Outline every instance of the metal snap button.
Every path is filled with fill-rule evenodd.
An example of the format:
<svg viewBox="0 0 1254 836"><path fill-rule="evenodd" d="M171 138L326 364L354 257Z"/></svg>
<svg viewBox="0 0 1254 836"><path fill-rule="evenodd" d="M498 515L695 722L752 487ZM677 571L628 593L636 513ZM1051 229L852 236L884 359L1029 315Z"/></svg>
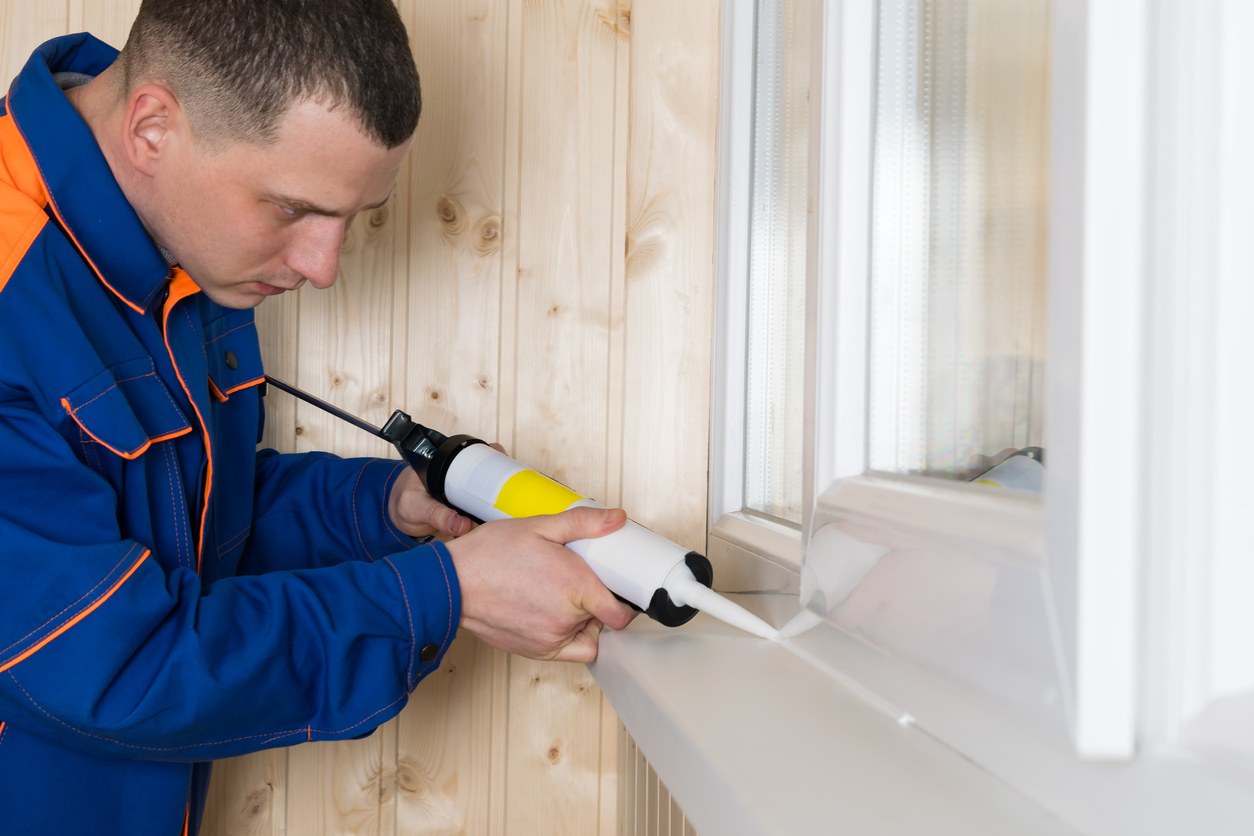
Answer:
<svg viewBox="0 0 1254 836"><path fill-rule="evenodd" d="M419 655L420 661L425 664L434 661L439 654L440 647L434 643L429 643L422 648Z"/></svg>
<svg viewBox="0 0 1254 836"><path fill-rule="evenodd" d="M237 356L235 355L233 351L227 350L224 355L225 363L230 370L236 370L239 364Z"/></svg>

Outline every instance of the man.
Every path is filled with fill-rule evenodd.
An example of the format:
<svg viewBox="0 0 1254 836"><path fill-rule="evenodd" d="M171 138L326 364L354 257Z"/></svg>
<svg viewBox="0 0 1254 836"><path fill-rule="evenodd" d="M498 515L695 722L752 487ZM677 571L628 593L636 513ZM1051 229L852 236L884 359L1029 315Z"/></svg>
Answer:
<svg viewBox="0 0 1254 836"><path fill-rule="evenodd" d="M341 238L357 212L386 202L418 122L420 90L405 30L390 0L145 0L122 55L84 34L42 45L10 88L0 121L0 810L3 832L173 834L198 831L212 759L298 742L364 736L398 712L419 680L437 667L459 624L498 647L540 658L592 660L601 623L621 630L633 616L561 542L607 534L623 524L622 512L592 510L477 527L427 496L416 476L397 462L253 452L260 434L262 369L251 309L269 295L335 282ZM436 533L458 536L446 545L409 539Z"/></svg>

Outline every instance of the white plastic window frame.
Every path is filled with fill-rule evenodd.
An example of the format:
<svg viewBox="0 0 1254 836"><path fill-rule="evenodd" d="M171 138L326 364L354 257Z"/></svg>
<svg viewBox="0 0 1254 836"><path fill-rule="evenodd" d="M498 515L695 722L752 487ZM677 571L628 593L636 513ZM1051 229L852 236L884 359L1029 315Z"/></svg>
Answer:
<svg viewBox="0 0 1254 836"><path fill-rule="evenodd" d="M711 557L716 560L727 544L746 549L795 574L800 571L801 531L798 526L744 509L745 464L747 337L753 136L756 1L752 0L725 0L723 6L723 28L720 126L719 253L714 362L714 395L711 417L711 466L709 515Z"/></svg>
<svg viewBox="0 0 1254 836"><path fill-rule="evenodd" d="M1115 760L1133 757L1137 742L1140 454L1142 275L1144 239L1146 3L1142 0L1055 0L1053 51L1053 63L1047 420L1050 451L1044 504L1025 516L1021 502L1004 503L1005 520L987 519L991 527L1012 526L1046 542L1064 645L1070 651L1075 748L1082 757ZM945 504L954 487L928 480L899 480L866 474L868 275L876 32L874 0L815 0L811 94L811 204L807 294L806 446L803 466L803 531L807 530L817 496L838 480L856 480L886 503L918 507ZM743 478L745 315L751 133L754 3L750 0L726 0L724 14L720 235L710 496L711 553L729 542L795 572L800 568L802 536L794 529L743 511ZM999 502L981 502L983 515L998 515Z"/></svg>

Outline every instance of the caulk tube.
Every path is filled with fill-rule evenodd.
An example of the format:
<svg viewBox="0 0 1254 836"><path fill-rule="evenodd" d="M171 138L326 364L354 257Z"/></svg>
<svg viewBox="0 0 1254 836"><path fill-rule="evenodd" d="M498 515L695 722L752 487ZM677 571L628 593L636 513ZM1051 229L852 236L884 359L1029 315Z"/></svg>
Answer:
<svg viewBox="0 0 1254 836"><path fill-rule="evenodd" d="M557 513L579 506L599 508L605 507L584 497L474 438L456 435L440 445L427 470L427 488L433 497L482 522ZM707 559L629 520L621 529L606 536L573 541L565 545L581 556L607 588L622 600L666 626L679 626L694 617L698 609L674 602L665 585L675 568L681 566L694 583L707 589L712 581L712 569Z"/></svg>
<svg viewBox="0 0 1254 836"><path fill-rule="evenodd" d="M737 627L764 638L774 638L778 632L768 624L711 589L712 569L707 559L629 520L621 529L602 537L573 541L565 545L580 555L613 594L666 626L678 626L690 620L699 609ZM441 444L427 469L427 487L433 497L482 521L558 513L574 507L603 507L469 436L454 436Z"/></svg>

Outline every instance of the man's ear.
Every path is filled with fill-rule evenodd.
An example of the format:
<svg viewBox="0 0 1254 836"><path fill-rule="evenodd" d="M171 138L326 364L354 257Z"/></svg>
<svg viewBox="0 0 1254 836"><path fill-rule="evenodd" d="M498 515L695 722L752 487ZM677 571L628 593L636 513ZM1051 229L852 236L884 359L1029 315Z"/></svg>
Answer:
<svg viewBox="0 0 1254 836"><path fill-rule="evenodd" d="M128 161L139 172L152 176L163 161L187 141L189 130L184 113L177 99L169 89L156 84L146 84L133 90L128 98L123 120L124 148Z"/></svg>

